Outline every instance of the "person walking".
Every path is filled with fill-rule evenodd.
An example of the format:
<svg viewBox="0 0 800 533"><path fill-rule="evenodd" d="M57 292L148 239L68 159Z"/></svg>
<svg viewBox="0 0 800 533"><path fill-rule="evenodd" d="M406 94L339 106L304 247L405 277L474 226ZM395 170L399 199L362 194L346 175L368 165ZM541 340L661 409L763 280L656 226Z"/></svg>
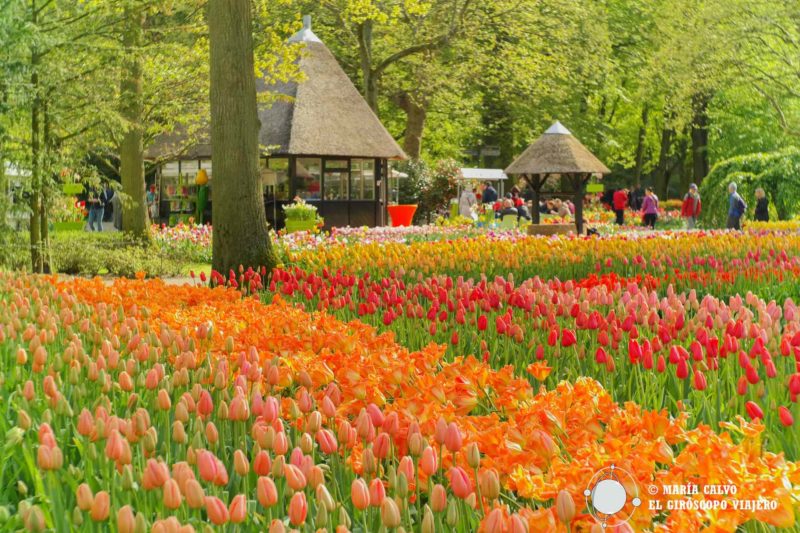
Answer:
<svg viewBox="0 0 800 533"><path fill-rule="evenodd" d="M769 221L769 212L768 210L769 202L762 187L755 190L756 203L755 212L755 217L754 217L756 221L767 222Z"/></svg>
<svg viewBox="0 0 800 533"><path fill-rule="evenodd" d="M691 230L696 227L697 220L700 214L702 205L697 185L693 183L689 185L689 189L683 200L681 211L682 217L686 219L687 229Z"/></svg>
<svg viewBox="0 0 800 533"><path fill-rule="evenodd" d="M627 189L623 188L614 192L613 197L613 209L616 215L616 224L620 226L624 224L624 220L625 210L628 205L629 199Z"/></svg>
<svg viewBox="0 0 800 533"><path fill-rule="evenodd" d="M462 192L459 201L459 215L466 218L474 219L475 215L472 210L473 206L477 204L477 200L474 189L465 188Z"/></svg>
<svg viewBox="0 0 800 533"><path fill-rule="evenodd" d="M88 215L88 231L103 231L102 223L105 207L105 205L102 199L104 191L101 192L102 189L93 188L89 190L87 201Z"/></svg>
<svg viewBox="0 0 800 533"><path fill-rule="evenodd" d="M151 185L146 195L146 200L150 221L153 223L157 222L158 214L157 204L156 185Z"/></svg>
<svg viewBox="0 0 800 533"><path fill-rule="evenodd" d="M645 192L645 196L642 202L642 209L644 225L654 230L658 215L658 198L654 193L652 188L648 187Z"/></svg>
<svg viewBox="0 0 800 533"><path fill-rule="evenodd" d="M741 230L741 219L747 208L747 204L738 193L736 183L731 182L728 187L729 199L729 206L727 224L727 228L730 229Z"/></svg>
<svg viewBox="0 0 800 533"><path fill-rule="evenodd" d="M492 204L498 200L498 194L490 182L486 182L483 184L482 203L487 204Z"/></svg>
<svg viewBox="0 0 800 533"><path fill-rule="evenodd" d="M632 211L640 211L642 207L643 201L643 195L641 187L638 184L629 195L629 205Z"/></svg>

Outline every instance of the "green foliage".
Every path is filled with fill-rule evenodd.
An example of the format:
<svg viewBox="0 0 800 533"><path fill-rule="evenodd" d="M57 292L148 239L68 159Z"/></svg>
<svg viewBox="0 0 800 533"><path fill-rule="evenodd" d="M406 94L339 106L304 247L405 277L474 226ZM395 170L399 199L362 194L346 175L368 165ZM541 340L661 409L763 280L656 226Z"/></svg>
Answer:
<svg viewBox="0 0 800 533"><path fill-rule="evenodd" d="M56 232L52 240L53 264L59 273L78 275L107 275L133 277L141 270L150 276L175 276L181 274L186 259L182 260L171 253L169 249L158 245L153 242L143 244L130 240L124 233Z"/></svg>
<svg viewBox="0 0 800 533"><path fill-rule="evenodd" d="M759 153L731 158L716 164L703 182L700 190L703 200L703 212L701 216L706 227L720 227L724 226L728 210L728 195L727 188L730 183L736 183L740 194L748 204L748 210L751 214L755 204L754 193L756 188L763 188L779 220L788 220L800 211L800 150L792 149L781 152L773 153Z"/></svg>
<svg viewBox="0 0 800 533"><path fill-rule="evenodd" d="M284 212L286 220L313 220L317 218L317 207L311 204L306 203L304 200L297 198L292 204L284 205L282 208Z"/></svg>

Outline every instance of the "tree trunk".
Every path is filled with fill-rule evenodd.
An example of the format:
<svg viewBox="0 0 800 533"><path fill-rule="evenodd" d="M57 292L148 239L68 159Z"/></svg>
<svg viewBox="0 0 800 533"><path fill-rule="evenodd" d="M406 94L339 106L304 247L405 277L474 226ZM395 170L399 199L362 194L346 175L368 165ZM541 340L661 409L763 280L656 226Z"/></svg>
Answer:
<svg viewBox="0 0 800 533"><path fill-rule="evenodd" d="M672 143L674 131L669 126L665 125L662 130L659 158L654 178L656 193L660 199L666 199L670 175L669 168L669 154Z"/></svg>
<svg viewBox="0 0 800 533"><path fill-rule="evenodd" d="M427 102L421 101L413 95L404 92L393 98L394 102L403 110L406 115L406 126L404 136L403 148L406 154L412 159L419 159L421 154L422 139L427 115Z"/></svg>
<svg viewBox="0 0 800 533"><path fill-rule="evenodd" d="M265 266L269 273L276 263L268 232L259 172L259 148L258 137L260 126L257 109L252 33L251 4L249 0L209 0L208 7L210 54L210 83L211 133L213 173L213 243L212 258L213 268L223 274L240 266L257 268Z"/></svg>
<svg viewBox="0 0 800 533"><path fill-rule="evenodd" d="M707 94L701 93L694 95L692 100L693 112L693 119L691 132L692 146L693 178L695 183L699 185L709 172L708 145L709 132L708 130L709 122L707 112L710 98Z"/></svg>
<svg viewBox="0 0 800 533"><path fill-rule="evenodd" d="M42 208L41 201L41 164L40 113L41 103L38 72L39 56L35 51L31 58L32 73L31 78L31 86L33 93L31 112L31 190L29 200L30 213L29 228L31 259L32 271L36 273L44 272L43 251L43 243L41 237Z"/></svg>
<svg viewBox="0 0 800 533"><path fill-rule="evenodd" d="M358 38L360 67L361 67L364 97L368 105L377 115L378 111L378 100L377 77L373 69L372 60L372 20L367 20L360 24Z"/></svg>
<svg viewBox="0 0 800 533"><path fill-rule="evenodd" d="M644 152L649 110L649 106L645 104L643 105L641 117L641 123L638 134L638 138L635 156L634 184L637 188L641 186L641 177L643 169Z"/></svg>
<svg viewBox="0 0 800 533"><path fill-rule="evenodd" d="M125 27L123 35L124 55L122 77L120 85L120 114L126 122L126 130L119 146L122 190L128 197L128 201L122 212L122 229L132 234L135 238L146 239L149 234L146 200L143 145L142 114L143 110L142 93L142 83L143 69L139 49L142 43L145 19L145 11L128 9L125 14Z"/></svg>

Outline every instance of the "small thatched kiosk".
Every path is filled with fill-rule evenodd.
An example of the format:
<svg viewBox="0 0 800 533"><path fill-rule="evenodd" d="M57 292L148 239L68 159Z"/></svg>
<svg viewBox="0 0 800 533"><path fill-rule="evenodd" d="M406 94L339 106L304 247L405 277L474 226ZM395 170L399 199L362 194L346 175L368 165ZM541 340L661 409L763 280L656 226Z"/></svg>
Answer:
<svg viewBox="0 0 800 533"><path fill-rule="evenodd" d="M538 205L542 188L549 179L563 177L569 180L572 191L563 191L573 195L573 202L575 206L575 221L578 234L583 234L583 205L586 184L593 175L602 175L610 173L609 169L581 144L560 122L556 121L545 133L529 146L504 172L509 175L521 175L529 184L533 191L533 224L539 224Z"/></svg>
<svg viewBox="0 0 800 533"><path fill-rule="evenodd" d="M298 62L298 69L303 75L301 80L268 85L262 80L257 80L257 91L282 95L274 103L259 106L260 131L259 143L267 149L262 158L262 180L267 218L274 227L283 227L283 206L298 197L316 205L327 226L373 226L386 224L388 160L407 157L371 109L328 49L310 29L310 17L304 17L304 28L291 38L289 42L304 43ZM181 175L188 168L196 174L198 168L210 168L211 148L209 144L198 144L185 152L189 157L179 156L177 170L174 162L162 166L161 177L165 176L164 170ZM150 155L155 156L170 146L165 143L150 150Z"/></svg>

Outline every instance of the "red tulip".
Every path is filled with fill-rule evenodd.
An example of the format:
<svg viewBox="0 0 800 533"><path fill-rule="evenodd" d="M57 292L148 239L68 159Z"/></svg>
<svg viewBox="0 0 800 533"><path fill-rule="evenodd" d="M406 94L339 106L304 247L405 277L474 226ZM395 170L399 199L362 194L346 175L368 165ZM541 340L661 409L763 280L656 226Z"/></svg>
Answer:
<svg viewBox="0 0 800 533"><path fill-rule="evenodd" d="M694 375L694 386L696 390L701 391L705 390L707 387L707 383L706 379L704 375L701 371L697 370Z"/></svg>
<svg viewBox="0 0 800 533"><path fill-rule="evenodd" d="M752 401L748 401L745 405L746 410L748 415L751 419L763 419L764 414L761 408L756 403Z"/></svg>
<svg viewBox="0 0 800 533"><path fill-rule="evenodd" d="M576 335L574 331L566 328L562 330L561 345L563 347L569 347L577 343Z"/></svg>
<svg viewBox="0 0 800 533"><path fill-rule="evenodd" d="M794 420L793 416L789 410L789 409L781 405L778 409L779 417L780 421L784 426L789 427L793 426Z"/></svg>
<svg viewBox="0 0 800 533"><path fill-rule="evenodd" d="M477 322L477 327L479 331L484 331L487 329L488 325L488 320L486 316L482 314L478 317Z"/></svg>

